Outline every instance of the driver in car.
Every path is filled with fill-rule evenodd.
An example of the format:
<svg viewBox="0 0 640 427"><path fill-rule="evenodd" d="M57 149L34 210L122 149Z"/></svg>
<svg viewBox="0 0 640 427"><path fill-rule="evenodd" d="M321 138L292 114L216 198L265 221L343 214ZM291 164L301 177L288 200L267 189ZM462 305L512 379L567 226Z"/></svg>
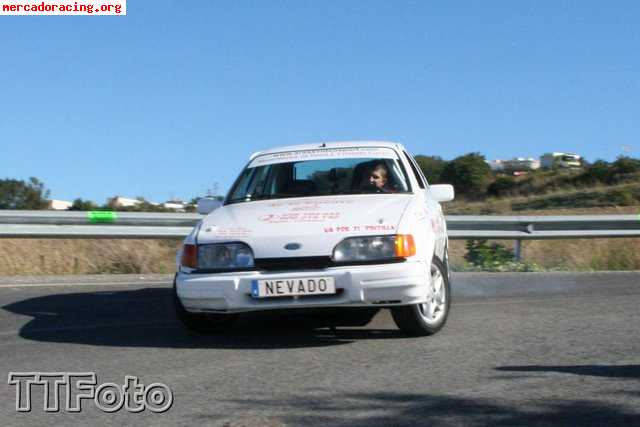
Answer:
<svg viewBox="0 0 640 427"><path fill-rule="evenodd" d="M388 170L385 164L381 162L375 165L371 171L369 176L368 183L369 187L374 189L375 192L390 193L395 192L394 188L389 185L388 177L389 175Z"/></svg>

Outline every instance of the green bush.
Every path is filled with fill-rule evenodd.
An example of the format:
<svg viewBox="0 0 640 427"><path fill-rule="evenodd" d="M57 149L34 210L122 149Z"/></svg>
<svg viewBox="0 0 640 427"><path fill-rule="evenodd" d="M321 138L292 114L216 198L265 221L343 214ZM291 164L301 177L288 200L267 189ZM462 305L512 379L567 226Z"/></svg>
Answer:
<svg viewBox="0 0 640 427"><path fill-rule="evenodd" d="M613 173L613 169L610 163L603 160L598 160L587 167L581 176L576 180L583 184L588 184L607 183L611 182L611 178Z"/></svg>
<svg viewBox="0 0 640 427"><path fill-rule="evenodd" d="M514 253L499 243L488 244L487 240L483 239L484 240L468 240L466 243L467 252L464 259L475 266L484 267L497 266L514 260Z"/></svg>
<svg viewBox="0 0 640 427"><path fill-rule="evenodd" d="M640 172L640 159L635 159L630 157L624 156L620 156L613 164L613 168L616 174L632 174Z"/></svg>
<svg viewBox="0 0 640 427"><path fill-rule="evenodd" d="M622 188L624 189L615 190L610 193L610 199L613 204L620 206L634 206L637 202L636 198L632 189L628 188Z"/></svg>
<svg viewBox="0 0 640 427"><path fill-rule="evenodd" d="M514 190L518 187L518 183L513 177L505 176L499 176L493 183L489 185L488 190L487 189L488 194L497 197L503 197L509 195L513 195Z"/></svg>
<svg viewBox="0 0 640 427"><path fill-rule="evenodd" d="M479 153L470 153L463 156L458 157L447 163L441 175L441 181L453 185L457 194L465 196L471 199L476 199L486 197L486 192L488 185L493 181L493 176L490 168L486 162L484 156Z"/></svg>
<svg viewBox="0 0 640 427"><path fill-rule="evenodd" d="M415 160L425 176L427 180L430 184L435 184L441 182L441 176L443 172L447 162L438 156L432 156L416 155Z"/></svg>
<svg viewBox="0 0 640 427"><path fill-rule="evenodd" d="M540 271L541 269L537 264L525 262L515 261L513 251L498 243L489 244L484 240L468 240L466 244L467 252L464 259L468 262L468 266L463 267L463 270L474 271L485 271L502 272L506 271L523 272Z"/></svg>

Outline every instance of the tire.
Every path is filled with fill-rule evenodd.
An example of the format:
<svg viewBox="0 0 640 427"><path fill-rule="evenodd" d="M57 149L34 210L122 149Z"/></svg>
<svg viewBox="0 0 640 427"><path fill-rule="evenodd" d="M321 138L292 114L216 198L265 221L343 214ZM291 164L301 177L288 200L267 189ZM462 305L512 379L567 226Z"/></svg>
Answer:
<svg viewBox="0 0 640 427"><path fill-rule="evenodd" d="M237 315L231 314L205 313L189 313L182 304L177 294L175 281L174 279L173 294L173 302L176 314L178 318L186 328L194 332L202 334L221 333L231 328L237 319Z"/></svg>
<svg viewBox="0 0 640 427"><path fill-rule="evenodd" d="M416 336L426 336L436 334L445 324L450 310L451 298L450 284L447 270L442 261L434 256L431 266L431 278L429 286L432 286L430 300L423 304L417 304L406 306L396 307L391 309L392 316L398 328L407 335Z"/></svg>

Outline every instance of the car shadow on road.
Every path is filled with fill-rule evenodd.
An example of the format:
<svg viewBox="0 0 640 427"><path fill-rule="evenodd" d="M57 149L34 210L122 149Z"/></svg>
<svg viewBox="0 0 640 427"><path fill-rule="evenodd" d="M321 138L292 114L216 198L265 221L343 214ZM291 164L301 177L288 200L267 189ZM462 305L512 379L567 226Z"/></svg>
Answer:
<svg viewBox="0 0 640 427"><path fill-rule="evenodd" d="M535 365L513 366L503 366L494 368L499 371L516 372L550 372L570 374L586 376L591 376L624 379L640 379L640 365L631 364L633 365L560 365L556 366L550 365Z"/></svg>
<svg viewBox="0 0 640 427"><path fill-rule="evenodd" d="M632 406L584 399L564 400L541 400L531 401L496 399L422 393L375 392L371 393L331 393L319 398L311 399L307 396L284 398L280 396L276 399L261 398L246 400L229 400L224 402L259 413L285 413L281 422L287 425L324 426L421 426L444 425L497 426L527 426L573 425L586 426L637 425L639 411ZM216 414L200 414L197 421L204 422L215 418ZM245 413L241 408L237 413Z"/></svg>
<svg viewBox="0 0 640 427"><path fill-rule="evenodd" d="M176 319L172 299L172 288L145 288L136 290L77 293L62 293L32 298L6 305L2 308L12 313L33 317L18 331L21 337L30 340L48 342L75 343L102 346L127 347L254 349L270 349L316 347L343 345L359 340L376 339L407 338L395 329L345 328L329 329L311 319L298 316L275 315L266 313L254 313L244 316L233 329L223 334L201 335L186 330Z"/></svg>

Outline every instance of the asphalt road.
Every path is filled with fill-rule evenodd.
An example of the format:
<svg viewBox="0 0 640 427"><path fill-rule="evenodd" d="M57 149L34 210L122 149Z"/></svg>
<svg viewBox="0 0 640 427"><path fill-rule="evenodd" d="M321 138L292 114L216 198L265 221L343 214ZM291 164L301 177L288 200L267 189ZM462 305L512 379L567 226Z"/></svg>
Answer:
<svg viewBox="0 0 640 427"><path fill-rule="evenodd" d="M84 400L81 413L44 413L42 386L33 386L31 413L15 412L15 385L0 385L0 425L124 425L143 424L256 426L277 425L367 426L372 425L640 425L640 273L459 274L454 277L455 299L448 324L438 335L426 338L406 338L396 331L388 312L380 312L368 327L306 330L284 320L260 318L247 321L232 333L222 336L201 336L189 334L173 319L168 276L135 277L117 276L63 278L0 278L0 369L8 376L10 372L96 372L98 383L124 384L125 375L137 376L143 384L162 382L171 388L175 402L166 413L104 413L89 400Z"/></svg>

